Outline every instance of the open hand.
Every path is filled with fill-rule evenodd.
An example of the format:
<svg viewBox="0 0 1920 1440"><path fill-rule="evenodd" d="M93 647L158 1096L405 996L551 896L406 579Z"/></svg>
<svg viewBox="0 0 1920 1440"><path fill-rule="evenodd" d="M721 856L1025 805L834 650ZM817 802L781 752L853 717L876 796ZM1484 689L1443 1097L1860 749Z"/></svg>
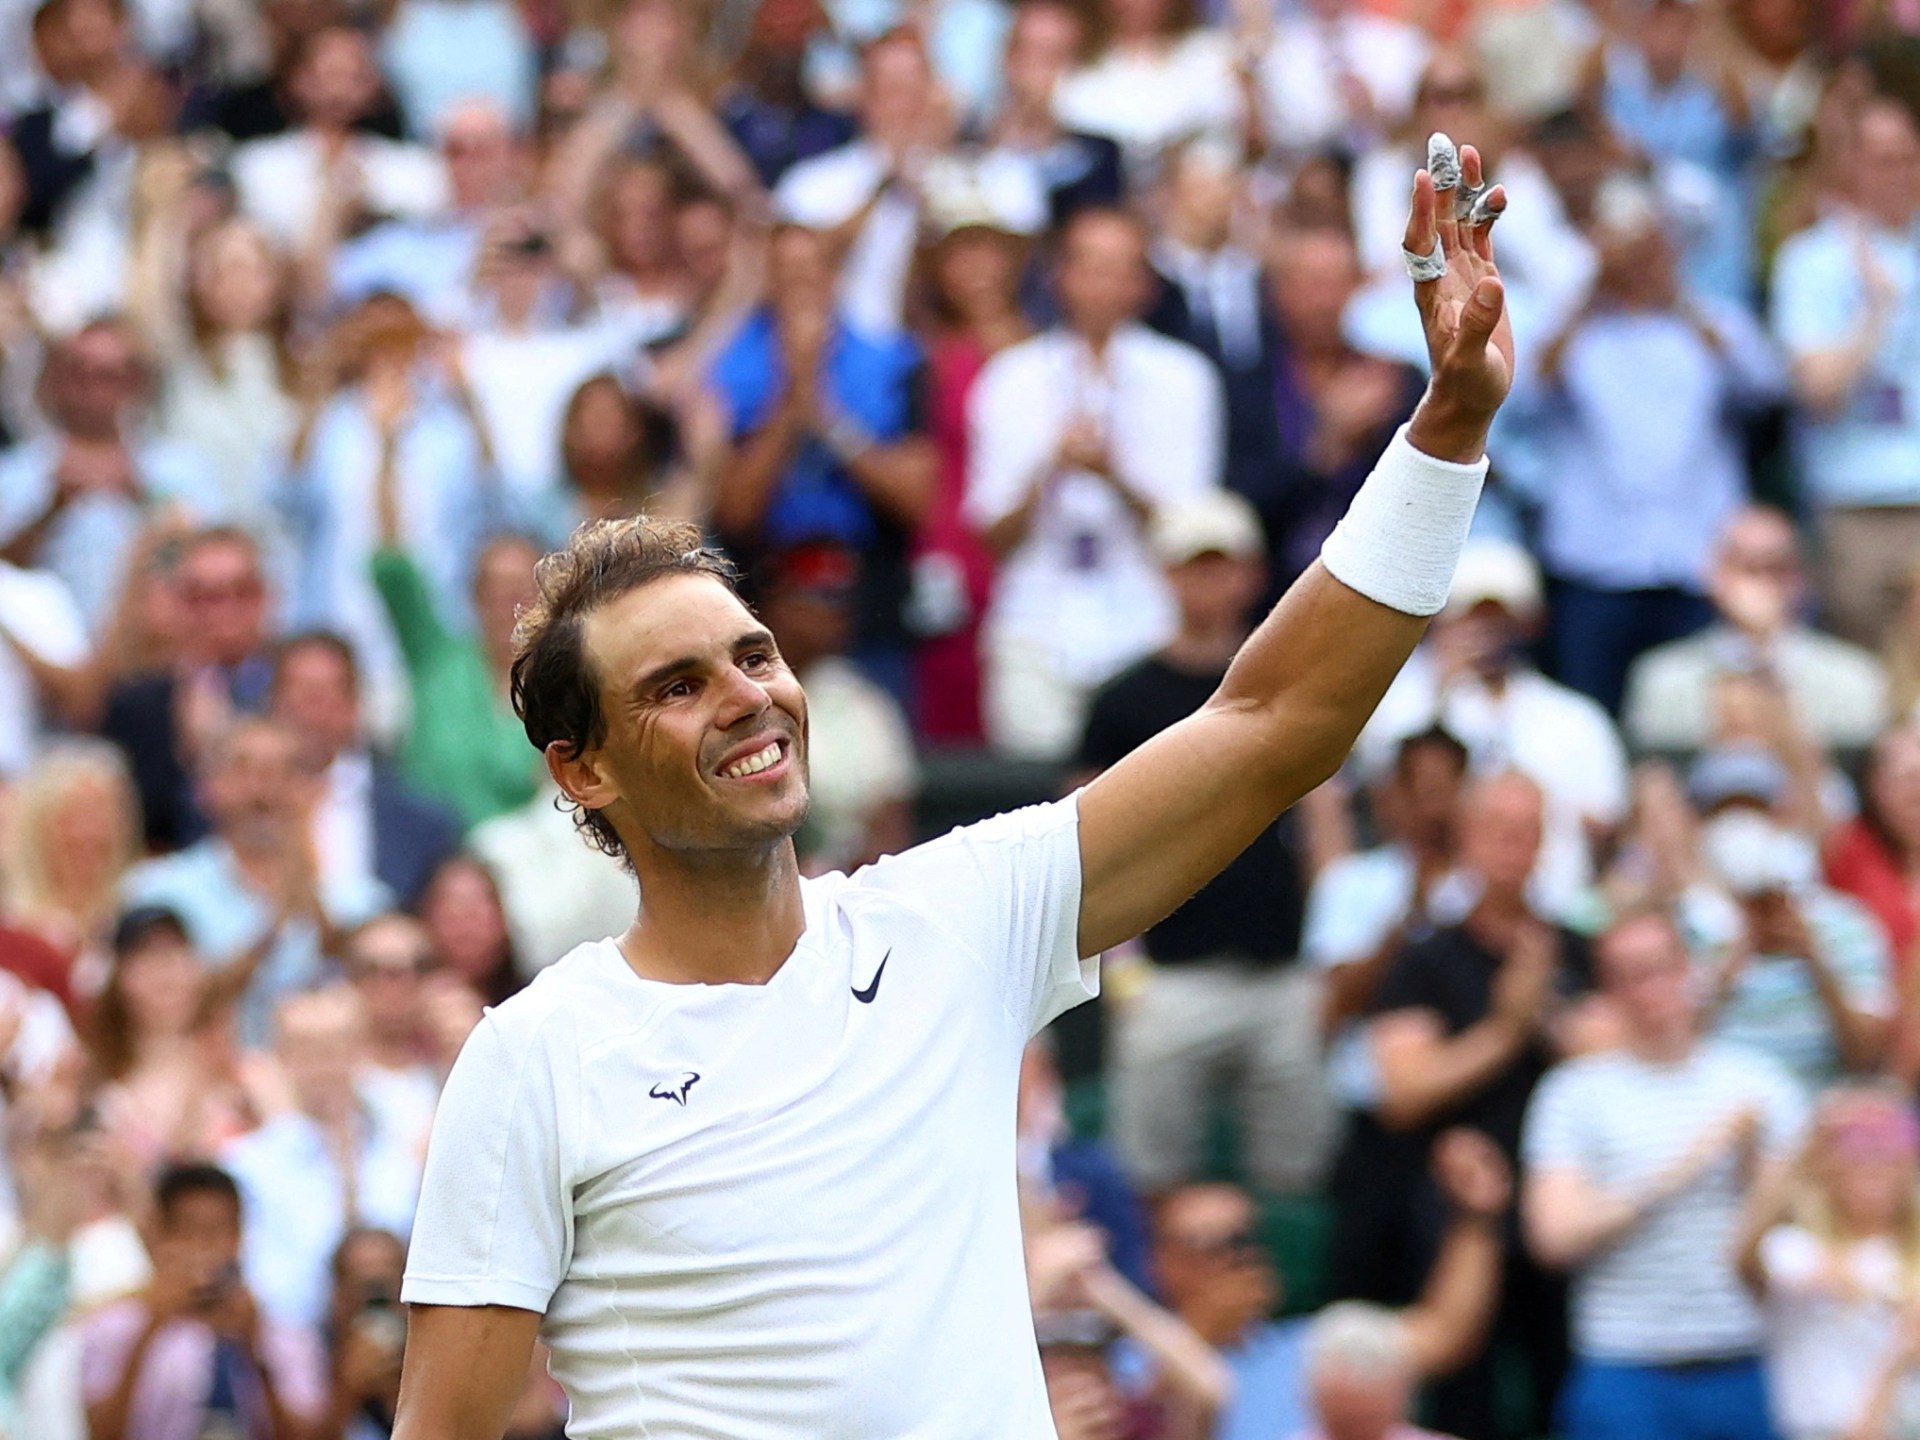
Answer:
<svg viewBox="0 0 1920 1440"><path fill-rule="evenodd" d="M1513 339L1491 237L1492 223L1507 205L1503 187L1487 189L1468 216L1455 215L1456 188L1437 190L1434 175L1424 168L1416 173L1410 214L1403 243L1410 255L1429 256L1437 241L1448 268L1436 279L1414 282L1415 298L1425 331L1432 375L1428 396L1415 420L1414 444L1424 452L1445 459L1476 460L1483 450L1485 431L1510 390L1514 374ZM1480 153L1470 144L1459 149L1459 180L1466 193L1478 191L1485 182Z"/></svg>
<svg viewBox="0 0 1920 1440"><path fill-rule="evenodd" d="M1483 1132L1459 1126L1441 1134L1433 1149L1432 1162L1434 1177L1458 1212L1484 1219L1498 1218L1505 1210L1512 1195L1512 1168L1496 1144Z"/></svg>

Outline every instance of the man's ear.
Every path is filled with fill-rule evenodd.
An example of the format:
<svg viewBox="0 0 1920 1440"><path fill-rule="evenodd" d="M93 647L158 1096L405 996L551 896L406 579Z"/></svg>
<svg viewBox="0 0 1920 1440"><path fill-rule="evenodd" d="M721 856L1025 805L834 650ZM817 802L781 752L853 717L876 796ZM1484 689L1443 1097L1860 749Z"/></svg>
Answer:
<svg viewBox="0 0 1920 1440"><path fill-rule="evenodd" d="M563 741L553 741L545 748L544 756L549 773L555 782L569 798L584 809L595 810L603 809L619 798L617 790L604 776L594 751L584 751L570 755L569 748Z"/></svg>

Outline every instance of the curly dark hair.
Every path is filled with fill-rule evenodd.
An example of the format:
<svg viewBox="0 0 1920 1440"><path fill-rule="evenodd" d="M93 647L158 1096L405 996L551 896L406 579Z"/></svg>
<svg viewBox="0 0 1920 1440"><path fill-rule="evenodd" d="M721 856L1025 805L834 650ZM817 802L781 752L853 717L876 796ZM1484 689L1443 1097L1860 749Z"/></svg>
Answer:
<svg viewBox="0 0 1920 1440"><path fill-rule="evenodd" d="M537 599L518 616L510 678L511 701L531 743L544 754L556 744L564 758L573 759L605 742L606 721L600 698L601 677L594 672L584 644L584 621L594 610L652 581L671 575L696 574L715 578L737 594L739 575L731 561L706 545L697 524L637 517L589 522L576 530L564 548L546 555L535 568ZM574 814L575 824L591 846L631 867L631 860L609 821L597 810L581 807Z"/></svg>

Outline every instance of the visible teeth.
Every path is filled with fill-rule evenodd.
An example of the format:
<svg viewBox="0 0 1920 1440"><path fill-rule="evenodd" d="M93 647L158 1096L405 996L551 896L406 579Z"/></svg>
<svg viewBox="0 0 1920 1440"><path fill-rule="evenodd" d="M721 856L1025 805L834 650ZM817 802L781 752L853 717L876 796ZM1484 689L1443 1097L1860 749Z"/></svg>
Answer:
<svg viewBox="0 0 1920 1440"><path fill-rule="evenodd" d="M726 778L743 778L763 771L779 761L781 752L778 742L773 742L760 751L728 767L720 773Z"/></svg>

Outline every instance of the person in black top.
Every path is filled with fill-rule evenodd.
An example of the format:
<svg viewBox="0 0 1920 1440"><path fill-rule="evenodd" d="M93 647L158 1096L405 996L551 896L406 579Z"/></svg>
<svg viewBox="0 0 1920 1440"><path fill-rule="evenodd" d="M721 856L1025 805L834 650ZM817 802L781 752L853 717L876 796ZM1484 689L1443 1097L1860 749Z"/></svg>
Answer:
<svg viewBox="0 0 1920 1440"><path fill-rule="evenodd" d="M1527 891L1542 839L1544 800L1537 783L1511 771L1476 780L1462 804L1460 872L1444 883L1463 918L1407 945L1392 962L1373 999L1367 1035L1377 1083L1375 1108L1353 1114L1330 1186L1336 1214L1329 1281L1335 1295L1393 1305L1411 1302L1434 1262L1445 1211L1427 1173L1435 1136L1461 1124L1486 1133L1515 1164L1525 1107L1540 1078L1599 1020L1586 944L1534 912ZM1506 1286L1493 1334L1526 1351L1538 1414L1514 1434L1545 1434L1566 1355L1564 1286L1532 1264L1509 1227ZM1491 1440L1504 1433L1495 1419L1493 1349L1433 1391L1433 1424L1466 1440Z"/></svg>
<svg viewBox="0 0 1920 1440"><path fill-rule="evenodd" d="M1153 972L1120 1017L1112 1073L1112 1133L1130 1174L1147 1191L1162 1193L1200 1173L1210 1105L1231 1093L1246 1176L1261 1189L1308 1193L1319 1181L1332 1134L1332 1113L1322 1074L1317 978L1296 965L1305 876L1291 825L1285 820L1262 836L1186 904L1142 937ZM1256 515L1243 499L1223 490L1159 512L1149 535L1179 604L1180 631L1162 650L1115 677L1094 696L1079 752L1080 766L1090 777L1195 711L1211 696L1246 634L1248 609L1264 588L1263 541Z"/></svg>

